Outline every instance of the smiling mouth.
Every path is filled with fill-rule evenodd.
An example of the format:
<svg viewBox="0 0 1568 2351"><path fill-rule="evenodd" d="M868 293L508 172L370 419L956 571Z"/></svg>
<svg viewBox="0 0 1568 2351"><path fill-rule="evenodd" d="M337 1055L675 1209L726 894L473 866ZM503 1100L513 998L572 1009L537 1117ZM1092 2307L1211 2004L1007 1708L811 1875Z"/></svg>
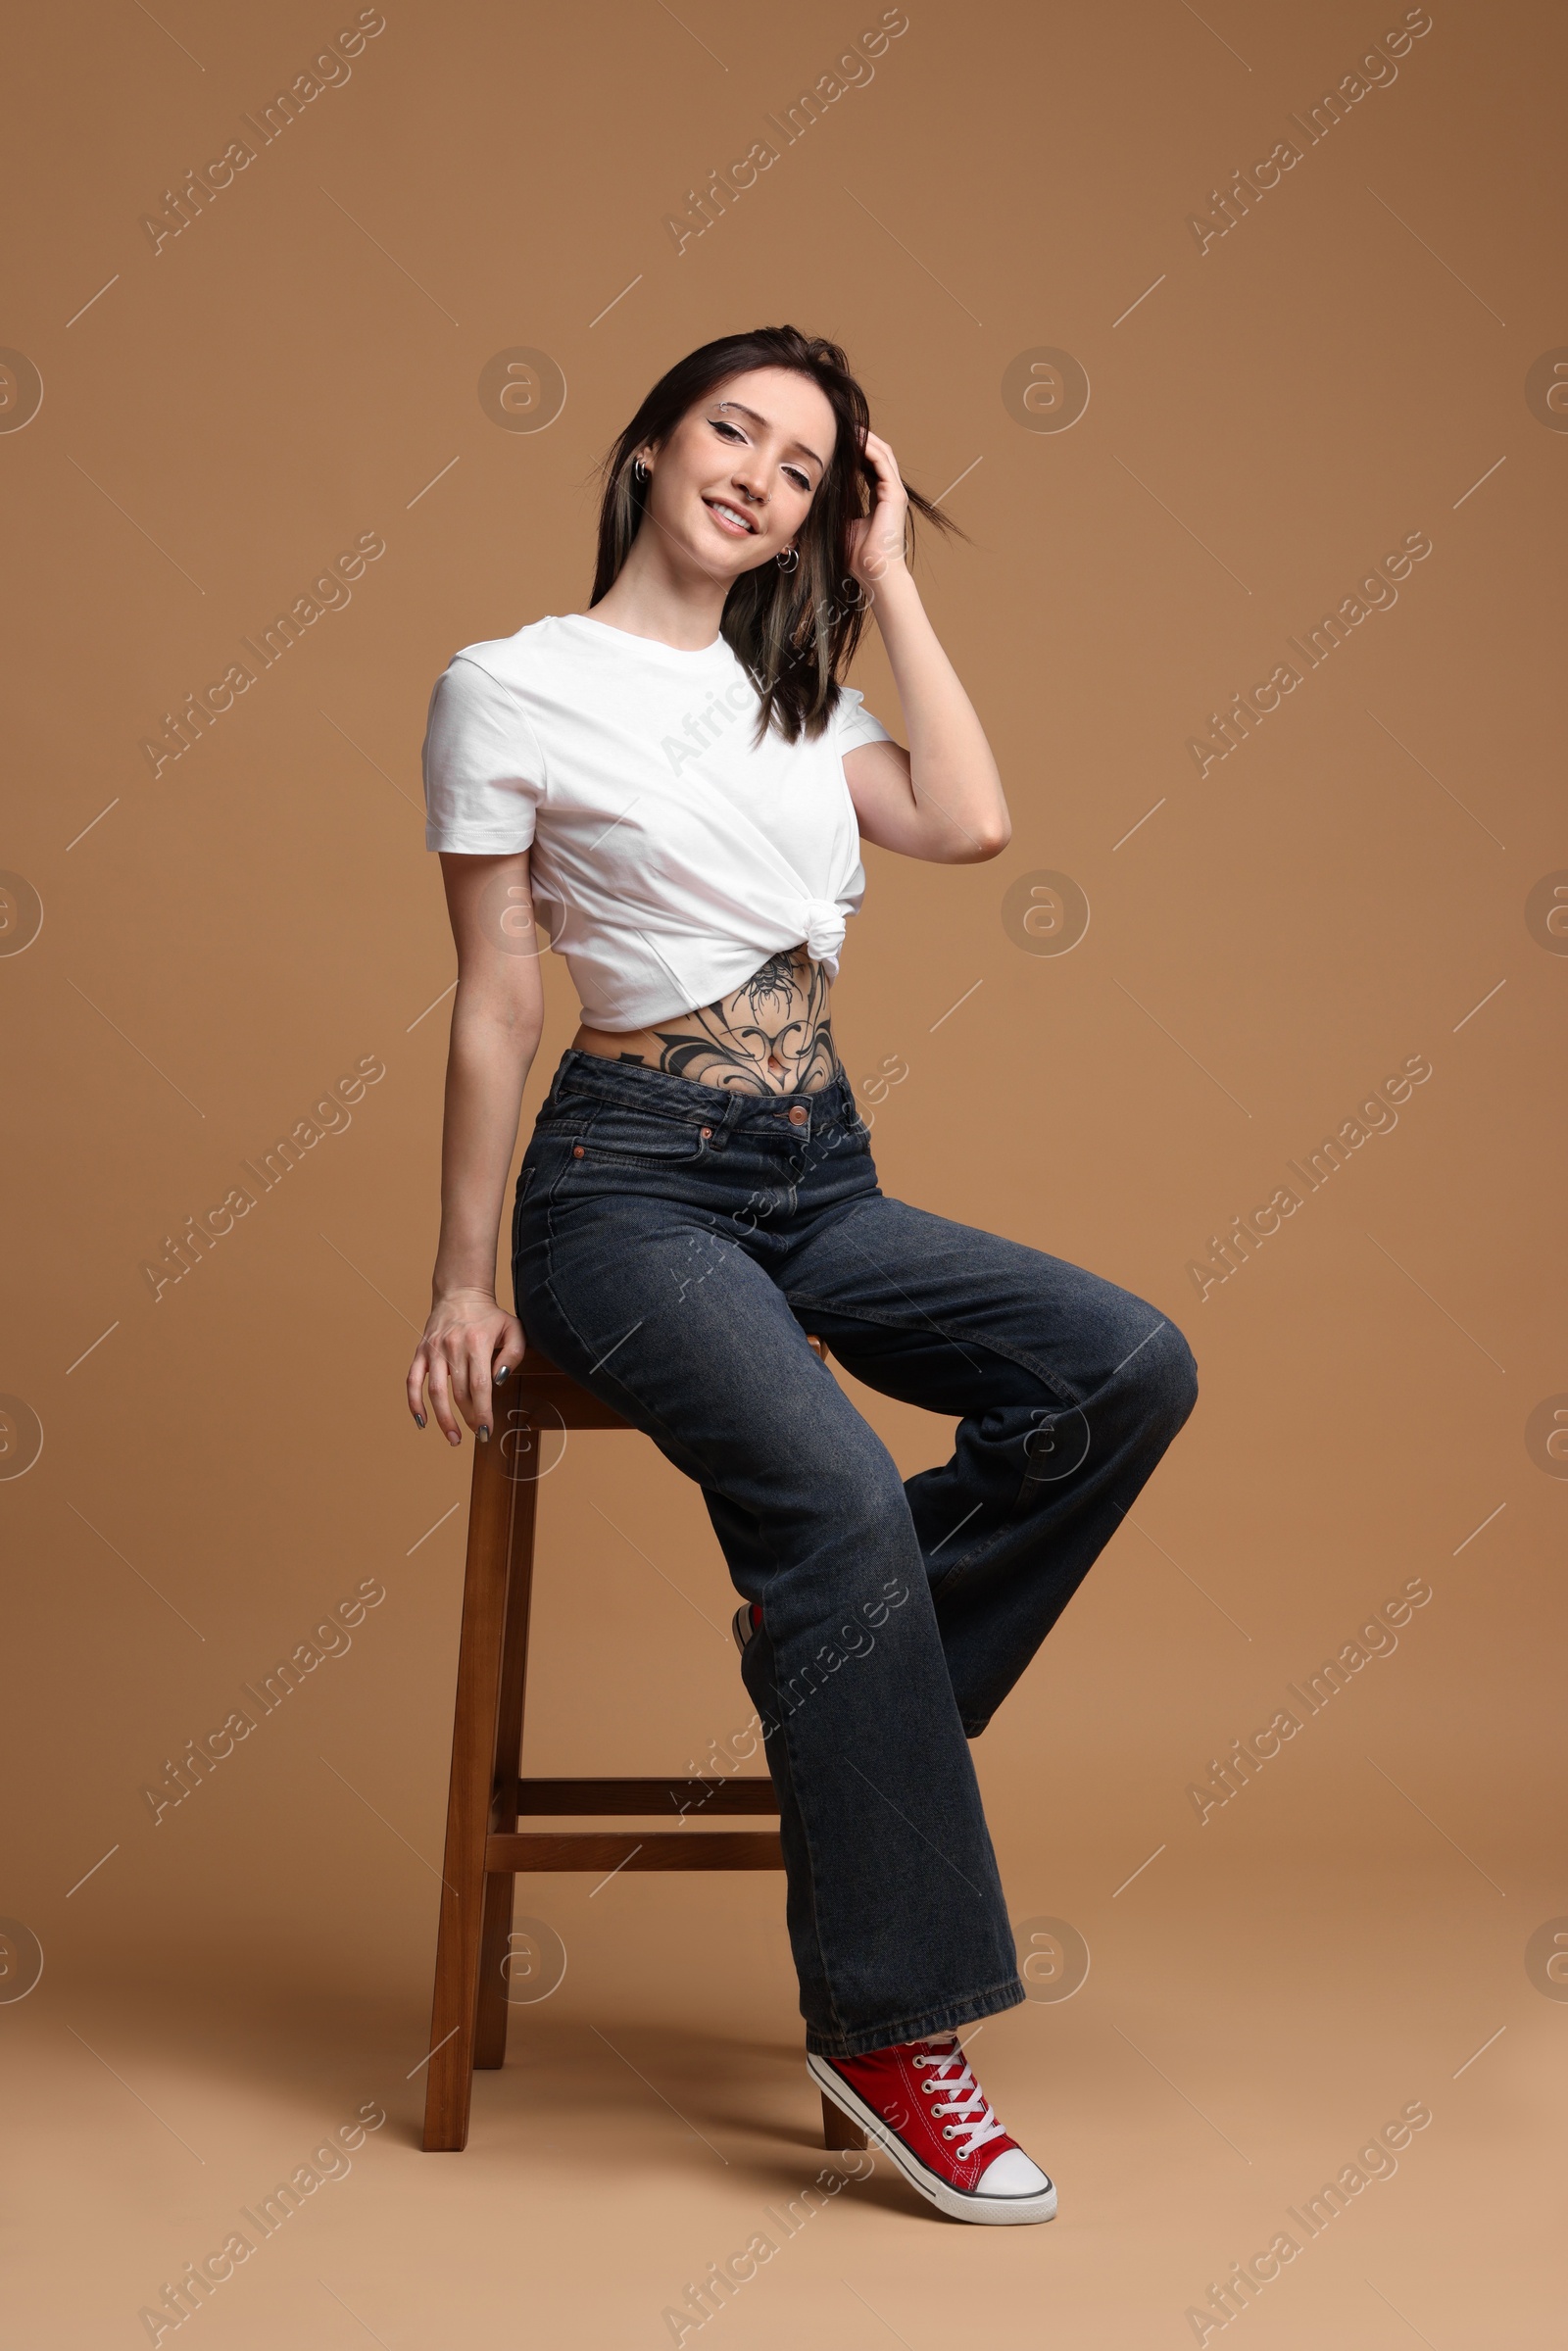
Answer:
<svg viewBox="0 0 1568 2351"><path fill-rule="evenodd" d="M758 527L742 510L729 502L713 500L705 498L703 502L721 528L732 535L756 535Z"/></svg>

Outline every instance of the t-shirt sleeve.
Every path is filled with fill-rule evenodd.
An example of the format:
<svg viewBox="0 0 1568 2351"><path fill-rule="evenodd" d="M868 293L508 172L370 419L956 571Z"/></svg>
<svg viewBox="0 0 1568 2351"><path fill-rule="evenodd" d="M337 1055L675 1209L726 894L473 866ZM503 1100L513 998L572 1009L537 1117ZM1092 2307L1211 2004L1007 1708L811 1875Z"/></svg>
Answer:
<svg viewBox="0 0 1568 2351"><path fill-rule="evenodd" d="M841 755L858 746L874 742L892 740L889 730L863 707L863 698L858 690L841 686L834 715L837 745Z"/></svg>
<svg viewBox="0 0 1568 2351"><path fill-rule="evenodd" d="M545 795L545 763L520 693L497 679L475 661L459 653L437 680L430 699L422 755L427 849L482 855L514 855L533 845L537 808Z"/></svg>

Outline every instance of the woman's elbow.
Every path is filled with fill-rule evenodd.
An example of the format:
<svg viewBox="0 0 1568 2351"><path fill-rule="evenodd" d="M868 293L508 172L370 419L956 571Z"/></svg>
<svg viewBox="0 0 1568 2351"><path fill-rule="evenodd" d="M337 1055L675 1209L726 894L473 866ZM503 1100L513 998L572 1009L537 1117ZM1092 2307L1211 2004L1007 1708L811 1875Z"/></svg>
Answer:
<svg viewBox="0 0 1568 2351"><path fill-rule="evenodd" d="M1003 854L1010 844L1011 836L1010 820L1004 811L999 815L983 819L971 827L959 854L960 860L967 862L988 861Z"/></svg>

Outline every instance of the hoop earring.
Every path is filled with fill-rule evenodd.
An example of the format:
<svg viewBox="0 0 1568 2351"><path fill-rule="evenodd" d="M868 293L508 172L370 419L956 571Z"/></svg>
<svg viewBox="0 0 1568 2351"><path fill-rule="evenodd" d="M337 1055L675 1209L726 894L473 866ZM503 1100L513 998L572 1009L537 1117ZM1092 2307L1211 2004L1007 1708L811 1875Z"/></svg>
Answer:
<svg viewBox="0 0 1568 2351"><path fill-rule="evenodd" d="M781 572L788 574L793 573L799 565L799 549L792 546L779 554L775 559L776 563Z"/></svg>
<svg viewBox="0 0 1568 2351"><path fill-rule="evenodd" d="M634 477L638 483L646 483L650 476L650 470L645 462L639 457L634 462L633 469Z"/></svg>

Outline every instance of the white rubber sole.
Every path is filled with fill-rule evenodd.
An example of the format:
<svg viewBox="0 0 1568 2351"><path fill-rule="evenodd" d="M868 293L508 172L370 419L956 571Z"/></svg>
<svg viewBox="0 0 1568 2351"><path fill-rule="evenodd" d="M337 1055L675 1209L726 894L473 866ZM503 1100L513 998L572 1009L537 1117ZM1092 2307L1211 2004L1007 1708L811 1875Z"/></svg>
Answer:
<svg viewBox="0 0 1568 2351"><path fill-rule="evenodd" d="M947 2216L964 2222L992 2225L1023 2225L1049 2221L1056 2215L1057 2199L1054 2183L1029 2196L988 2196L956 2190L926 2168L873 2109L865 2104L823 2058L808 2051L808 2073L823 2093L850 2119L858 2125L873 2144L885 2152L910 2185Z"/></svg>

